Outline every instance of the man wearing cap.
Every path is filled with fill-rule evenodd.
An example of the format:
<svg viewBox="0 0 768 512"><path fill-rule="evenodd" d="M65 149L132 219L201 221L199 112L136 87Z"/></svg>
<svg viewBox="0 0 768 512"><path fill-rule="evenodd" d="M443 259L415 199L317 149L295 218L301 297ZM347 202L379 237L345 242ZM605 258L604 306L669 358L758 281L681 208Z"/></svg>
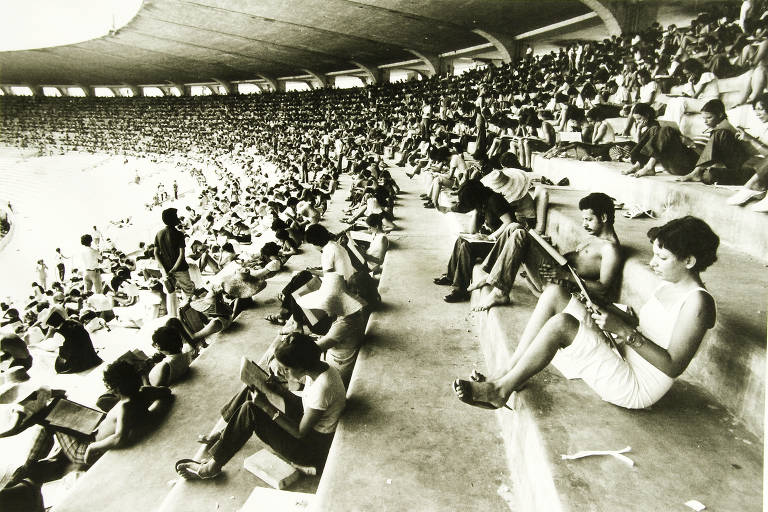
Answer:
<svg viewBox="0 0 768 512"><path fill-rule="evenodd" d="M173 292L178 289L182 290L187 296L191 296L195 290L195 286L190 277L185 256L185 235L176 229L180 222L175 208L167 208L162 213L162 220L166 227L160 230L155 237L154 243L155 247L154 255L159 264L168 291ZM178 306L173 293L168 294L168 313L176 317L178 313Z"/></svg>

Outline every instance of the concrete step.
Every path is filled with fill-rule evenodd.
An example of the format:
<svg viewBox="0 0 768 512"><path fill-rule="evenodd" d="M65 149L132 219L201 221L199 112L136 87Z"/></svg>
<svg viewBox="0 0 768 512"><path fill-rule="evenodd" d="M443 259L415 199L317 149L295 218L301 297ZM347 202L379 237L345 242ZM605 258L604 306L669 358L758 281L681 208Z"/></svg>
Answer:
<svg viewBox="0 0 768 512"><path fill-rule="evenodd" d="M533 169L536 173L545 176L556 183L567 176L572 187L582 190L604 192L629 206L636 205L652 209L663 221L690 214L704 219L721 238L721 242L756 258L768 261L768 216L745 208L727 205L725 201L734 191L698 183L677 183L675 177L665 174L637 179L621 175L620 171L630 164L607 162L583 162L567 159L545 159L538 155L534 157Z"/></svg>
<svg viewBox="0 0 768 512"><path fill-rule="evenodd" d="M513 510L560 511L611 511L688 510L683 504L694 498L705 504L708 510L761 510L762 441L744 428L710 393L684 379L678 379L668 394L650 409L626 410L604 402L580 380L567 380L550 366L532 379L510 402L515 411L499 410L494 413L500 425L510 466L515 502L510 505ZM521 283L513 289L513 305L494 308L475 317L489 376L505 369L536 300ZM610 456L565 460L560 456L586 450L619 450L628 446L632 449L626 455L635 462L633 468ZM474 291L473 302L487 291Z"/></svg>
<svg viewBox="0 0 768 512"><path fill-rule="evenodd" d="M724 405L756 435L762 438L764 416L766 337L766 291L768 287L768 276L762 263L747 255L727 247L721 247L718 252L718 261L703 273L702 277L716 301L718 316L716 326L708 332L697 354L684 374L686 378L700 385ZM624 248L626 258L622 274L620 302L633 306L637 312L661 282L648 266L652 253L646 234L651 227L661 225L662 221L650 219L627 219L618 211L615 227ZM553 201L547 229L559 247L568 250L589 236L582 230L577 203L585 192L549 190Z"/></svg>
<svg viewBox="0 0 768 512"><path fill-rule="evenodd" d="M418 198L419 190L415 182L402 177L402 169L391 169L404 191L398 211L397 250L388 254L380 289L385 302L383 311L374 313L369 323L370 338L361 349L349 388L347 409L341 419L317 495L314 510L343 512L369 510L384 511L509 510L496 490L507 481L503 449L493 417L483 412L469 410L454 398L450 385L458 370L477 363L477 341L472 335L466 304L446 304L440 299L448 290L432 285L432 277L443 273L455 238L448 234L446 218L435 211L424 211Z"/></svg>

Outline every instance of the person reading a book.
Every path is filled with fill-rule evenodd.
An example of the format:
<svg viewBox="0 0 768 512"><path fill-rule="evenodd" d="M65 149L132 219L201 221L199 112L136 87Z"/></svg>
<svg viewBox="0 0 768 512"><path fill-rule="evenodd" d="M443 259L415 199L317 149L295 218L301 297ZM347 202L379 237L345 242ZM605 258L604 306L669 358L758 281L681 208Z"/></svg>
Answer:
<svg viewBox="0 0 768 512"><path fill-rule="evenodd" d="M459 202L469 211L474 210L474 225L470 234L475 236L459 236L455 242L446 273L433 280L436 285L452 285L452 291L443 298L445 302L454 303L468 300L470 295L467 289L471 281L472 267L476 258L485 257L492 248L494 240L503 233L507 226L515 220L515 210L503 196L479 182L472 180L460 191Z"/></svg>
<svg viewBox="0 0 768 512"><path fill-rule="evenodd" d="M254 433L278 455L305 472L311 472L324 465L339 418L346 404L346 391L337 370L320 359L321 350L309 335L293 332L280 341L273 354L280 368L290 381L305 383L302 399L286 390L280 393L285 403L274 405L264 392L255 392L246 387L223 408L222 415L227 424L222 430L207 437L208 450L212 458L204 463L185 458L176 463L176 470L183 478L193 480L207 480L219 476L223 468Z"/></svg>
<svg viewBox="0 0 768 512"><path fill-rule="evenodd" d="M471 405L493 409L504 407L511 394L551 363L568 379L581 378L604 400L624 408L645 408L657 402L671 387L675 378L683 373L694 356L706 332L714 326L716 318L715 301L703 284L699 274L715 262L719 238L704 221L690 215L650 229L648 236L654 248L649 266L662 281L638 313L636 328L630 316L614 313L612 309L588 303L588 309L570 307L549 319L530 341L521 340L504 374L498 378L482 382L471 382L457 379L452 386L459 400ZM618 346L618 351L614 350L605 338L609 334Z"/></svg>
<svg viewBox="0 0 768 512"><path fill-rule="evenodd" d="M197 355L197 349L191 345L187 345L188 350L184 351L183 327L178 319L172 318L164 325L155 330L152 335L152 344L163 358L155 364L148 373L149 383L153 386L169 386L176 382L188 373L190 364Z"/></svg>
<svg viewBox="0 0 768 512"><path fill-rule="evenodd" d="M566 254L566 258L584 280L589 290L598 295L609 296L619 274L621 262L621 247L614 229L614 201L606 194L597 192L583 197L579 202L583 228L591 236L574 251ZM528 256L531 245L530 236L524 225L513 223L500 235L481 267L486 274L470 286L469 291L487 286L492 288L472 310L483 311L496 306L510 303L510 294L520 267ZM570 298L567 287L559 286L561 279L569 279L566 273L553 273L545 267L542 277L547 276L558 283L544 288L536 311L547 312L536 324L536 332L549 317L563 310Z"/></svg>

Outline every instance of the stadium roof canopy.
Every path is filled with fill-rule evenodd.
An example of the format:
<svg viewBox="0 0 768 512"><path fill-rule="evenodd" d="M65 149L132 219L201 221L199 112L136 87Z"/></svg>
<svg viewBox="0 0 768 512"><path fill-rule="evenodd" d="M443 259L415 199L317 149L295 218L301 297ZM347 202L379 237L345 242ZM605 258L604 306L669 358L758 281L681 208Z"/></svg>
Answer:
<svg viewBox="0 0 768 512"><path fill-rule="evenodd" d="M0 52L0 83L37 85L60 84L102 85L196 83L218 81L235 81L296 76L311 73L318 75L357 68L362 69L419 58L427 61L445 53L488 44L497 35L513 41L515 37L566 20L588 19L600 24L603 17L600 0L187 0L145 0L131 20L121 27L116 25L102 37L53 47ZM43 0L28 0L32 4Z"/></svg>

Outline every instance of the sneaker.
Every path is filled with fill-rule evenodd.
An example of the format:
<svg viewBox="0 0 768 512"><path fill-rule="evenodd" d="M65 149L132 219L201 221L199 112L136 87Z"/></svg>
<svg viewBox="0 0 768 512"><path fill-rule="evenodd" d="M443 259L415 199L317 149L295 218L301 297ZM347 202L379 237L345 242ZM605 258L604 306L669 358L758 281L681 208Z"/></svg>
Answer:
<svg viewBox="0 0 768 512"><path fill-rule="evenodd" d="M765 191L759 191L743 188L727 199L726 202L728 205L741 206L745 204L749 201L753 199L760 199L765 195Z"/></svg>
<svg viewBox="0 0 768 512"><path fill-rule="evenodd" d="M761 213L768 213L768 195L759 201L753 204L749 208L750 210Z"/></svg>

